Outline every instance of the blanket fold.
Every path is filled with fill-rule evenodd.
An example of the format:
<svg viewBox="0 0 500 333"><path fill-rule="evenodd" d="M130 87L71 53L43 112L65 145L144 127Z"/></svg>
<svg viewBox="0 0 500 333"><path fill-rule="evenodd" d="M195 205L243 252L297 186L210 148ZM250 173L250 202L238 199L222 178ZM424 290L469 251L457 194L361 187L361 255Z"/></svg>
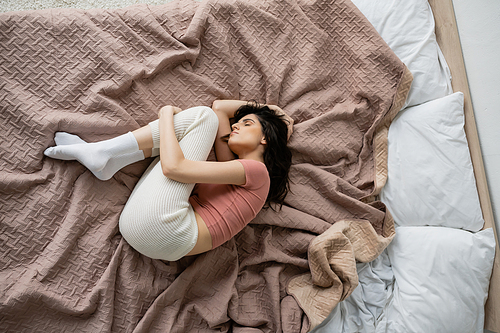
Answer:
<svg viewBox="0 0 500 333"><path fill-rule="evenodd" d="M387 176L387 128L402 105L411 84L411 74L352 3L347 0L325 2L300 0L207 0L202 2L182 0L159 6L138 5L116 10L90 10L58 9L0 14L0 240L3 252L0 262L0 331L5 332L75 331L84 332L305 332L321 322L338 302L349 295L358 282L354 262L373 260L394 237L393 220L376 197ZM139 178L151 161L147 160L125 167L106 183L98 180L78 162L53 160L42 154L53 142L55 131L71 132L90 142L106 139L141 127L156 119L159 107L169 104L185 108L210 104L216 99L250 99L281 106L296 122L289 144L293 154L290 194L281 210L265 209L236 237L210 252L169 263L141 256L124 241L118 231L118 217Z"/></svg>

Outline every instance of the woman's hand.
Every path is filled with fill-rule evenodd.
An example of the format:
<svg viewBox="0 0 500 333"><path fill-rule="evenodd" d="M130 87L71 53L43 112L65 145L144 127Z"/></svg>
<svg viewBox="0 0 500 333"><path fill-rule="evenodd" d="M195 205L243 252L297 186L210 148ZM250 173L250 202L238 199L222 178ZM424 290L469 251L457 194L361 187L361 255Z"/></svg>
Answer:
<svg viewBox="0 0 500 333"><path fill-rule="evenodd" d="M293 132L293 130L294 120L285 113L281 108L276 105L268 105L268 107L276 112L277 114L285 116L284 117L284 119L287 124L288 130L287 135L287 139L289 139Z"/></svg>
<svg viewBox="0 0 500 333"><path fill-rule="evenodd" d="M181 108L169 105L168 105L161 108L158 114L158 118L160 118L162 114L167 112L174 115L182 111L182 109Z"/></svg>
<svg viewBox="0 0 500 333"><path fill-rule="evenodd" d="M184 183L202 183L243 185L246 181L244 166L238 161L231 161L223 163L218 162L196 161L186 159L175 134L174 115L182 109L168 105L160 109L159 114L160 146L160 164L163 174L167 177L173 180Z"/></svg>

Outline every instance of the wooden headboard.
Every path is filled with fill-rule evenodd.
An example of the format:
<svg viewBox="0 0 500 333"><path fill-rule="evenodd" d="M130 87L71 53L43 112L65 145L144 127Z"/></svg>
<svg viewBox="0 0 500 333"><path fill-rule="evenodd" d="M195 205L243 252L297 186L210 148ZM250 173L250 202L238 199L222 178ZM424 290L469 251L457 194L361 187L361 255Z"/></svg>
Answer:
<svg viewBox="0 0 500 333"><path fill-rule="evenodd" d="M452 86L454 91L461 91L464 95L465 129L471 155L478 192L482 211L485 224L484 228L493 228L497 237L496 254L489 289L489 297L485 306L485 329L500 333L500 252L498 242L498 235L496 231L493 213L482 156L476 124L474 115L463 57L452 0L429 0L435 19L437 41L442 51L449 66L452 76Z"/></svg>

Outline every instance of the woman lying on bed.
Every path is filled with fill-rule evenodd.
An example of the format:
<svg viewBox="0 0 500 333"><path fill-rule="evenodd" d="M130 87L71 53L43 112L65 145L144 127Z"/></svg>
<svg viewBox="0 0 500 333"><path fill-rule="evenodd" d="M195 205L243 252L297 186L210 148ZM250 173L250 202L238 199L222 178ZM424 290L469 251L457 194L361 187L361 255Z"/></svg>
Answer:
<svg viewBox="0 0 500 333"><path fill-rule="evenodd" d="M127 165L152 156L160 155L160 159L153 162L136 185L122 212L119 222L121 234L134 249L150 258L174 261L188 255L203 253L222 244L231 238L252 220L264 205L272 203L282 205L288 190L288 173L291 163L291 153L287 146L287 140L292 130L293 121L277 107L239 101L218 100L213 103L212 108L200 106L184 110L171 106L160 108L159 119L137 130L112 139L94 143L87 143L75 135L59 132L54 136L57 146L48 148L43 154L50 157L63 160L77 160L102 180L110 179L115 172ZM215 143L216 162L205 161ZM230 126L231 117L236 121Z"/></svg>

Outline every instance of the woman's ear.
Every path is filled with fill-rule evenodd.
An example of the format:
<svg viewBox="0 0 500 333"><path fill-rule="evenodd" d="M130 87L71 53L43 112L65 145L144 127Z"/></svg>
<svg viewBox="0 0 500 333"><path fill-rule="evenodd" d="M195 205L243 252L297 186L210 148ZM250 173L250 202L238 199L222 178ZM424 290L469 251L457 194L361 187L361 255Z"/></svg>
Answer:
<svg viewBox="0 0 500 333"><path fill-rule="evenodd" d="M261 142L260 143L264 145L268 144L267 143L266 139L264 138L266 137L262 137Z"/></svg>

